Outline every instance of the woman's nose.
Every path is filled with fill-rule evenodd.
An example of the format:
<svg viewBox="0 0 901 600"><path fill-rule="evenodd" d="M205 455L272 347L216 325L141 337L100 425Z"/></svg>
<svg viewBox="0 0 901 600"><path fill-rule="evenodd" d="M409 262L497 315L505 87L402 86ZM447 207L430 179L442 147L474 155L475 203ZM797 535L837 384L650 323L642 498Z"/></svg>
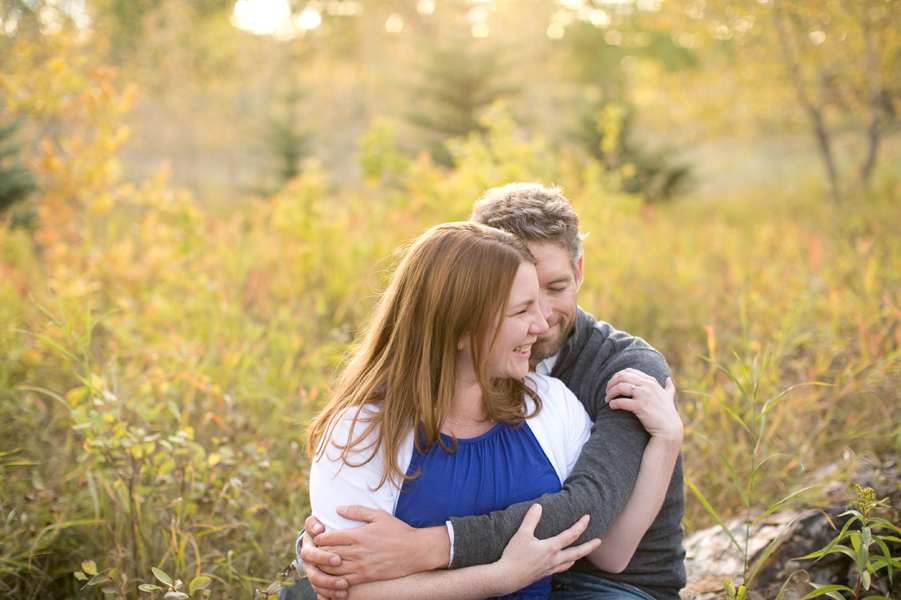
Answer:
<svg viewBox="0 0 901 600"><path fill-rule="evenodd" d="M549 329L549 326L546 318L540 309L535 312L535 317L529 331L533 334L538 335Z"/></svg>
<svg viewBox="0 0 901 600"><path fill-rule="evenodd" d="M552 317L553 313L552 307L551 307L549 302L539 301L539 308L544 319L546 323L550 321Z"/></svg>

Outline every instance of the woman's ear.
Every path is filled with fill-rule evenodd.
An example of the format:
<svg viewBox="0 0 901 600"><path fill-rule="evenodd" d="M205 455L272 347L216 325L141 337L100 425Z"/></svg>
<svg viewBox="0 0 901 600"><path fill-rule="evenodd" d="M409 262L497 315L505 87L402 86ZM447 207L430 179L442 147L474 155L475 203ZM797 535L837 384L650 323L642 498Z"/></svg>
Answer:
<svg viewBox="0 0 901 600"><path fill-rule="evenodd" d="M459 351L461 351L470 345L471 341L471 337L469 333L465 333L460 339L457 346Z"/></svg>

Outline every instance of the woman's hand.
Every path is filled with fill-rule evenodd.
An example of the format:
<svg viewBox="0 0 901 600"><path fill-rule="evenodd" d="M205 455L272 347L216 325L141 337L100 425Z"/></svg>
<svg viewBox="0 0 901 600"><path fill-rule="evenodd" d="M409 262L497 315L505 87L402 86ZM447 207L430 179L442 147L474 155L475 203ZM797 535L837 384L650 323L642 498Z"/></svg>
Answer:
<svg viewBox="0 0 901 600"><path fill-rule="evenodd" d="M575 542L588 525L589 517L585 515L571 527L554 537L544 540L538 540L534 535L534 531L541 518L542 505L533 504L527 512L519 529L506 547L500 560L494 564L498 569L501 577L510 584L509 594L541 578L566 570L571 567L576 560L585 556L598 547L601 542L598 538L574 547L567 547Z"/></svg>
<svg viewBox="0 0 901 600"><path fill-rule="evenodd" d="M612 409L626 410L635 414L652 437L664 441L681 443L683 432L683 426L674 404L675 388L671 378L666 379L666 387L662 389L656 379L635 369L629 368L615 374L607 384L606 399Z"/></svg>

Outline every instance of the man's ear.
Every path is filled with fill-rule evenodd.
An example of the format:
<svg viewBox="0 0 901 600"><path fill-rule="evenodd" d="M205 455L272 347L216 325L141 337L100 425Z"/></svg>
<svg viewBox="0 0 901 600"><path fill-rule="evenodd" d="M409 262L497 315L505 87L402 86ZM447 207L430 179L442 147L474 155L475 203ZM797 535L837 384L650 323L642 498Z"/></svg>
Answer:
<svg viewBox="0 0 901 600"><path fill-rule="evenodd" d="M579 258L577 263L575 271L576 284L577 292L580 287L583 281L583 265L584 255Z"/></svg>

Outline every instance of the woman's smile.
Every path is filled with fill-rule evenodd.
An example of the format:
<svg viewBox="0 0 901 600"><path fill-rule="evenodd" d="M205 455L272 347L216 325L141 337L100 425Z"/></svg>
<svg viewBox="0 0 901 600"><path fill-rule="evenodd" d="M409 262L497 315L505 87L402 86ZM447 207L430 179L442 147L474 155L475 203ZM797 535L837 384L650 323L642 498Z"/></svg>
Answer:
<svg viewBox="0 0 901 600"><path fill-rule="evenodd" d="M547 329L547 324L539 308L539 291L536 267L528 263L521 263L510 293L506 314L500 315L498 331L488 355L488 373L490 377L523 379L527 375L529 368L528 360L531 356L532 346Z"/></svg>

